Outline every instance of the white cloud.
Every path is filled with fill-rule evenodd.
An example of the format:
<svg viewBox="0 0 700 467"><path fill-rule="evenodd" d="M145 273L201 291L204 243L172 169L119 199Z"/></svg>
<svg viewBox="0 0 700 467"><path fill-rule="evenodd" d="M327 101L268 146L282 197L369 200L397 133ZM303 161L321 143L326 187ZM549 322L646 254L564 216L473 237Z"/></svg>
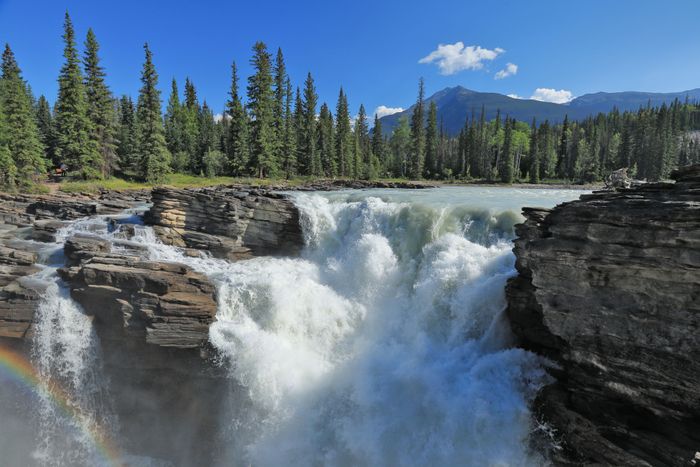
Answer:
<svg viewBox="0 0 700 467"><path fill-rule="evenodd" d="M492 61L499 55L505 52L505 50L498 48L492 50L476 46L466 46L460 41L453 44L439 44L436 50L435 50L425 57L421 58L418 63L425 64L436 63L442 75L450 75L463 70L477 70L483 68L485 61Z"/></svg>
<svg viewBox="0 0 700 467"><path fill-rule="evenodd" d="M518 65L511 63L507 63L504 69L500 70L495 74L494 79L498 80L506 78L510 76L516 75L518 71Z"/></svg>
<svg viewBox="0 0 700 467"><path fill-rule="evenodd" d="M523 97L516 94L507 94L508 97L515 99L523 99Z"/></svg>
<svg viewBox="0 0 700 467"><path fill-rule="evenodd" d="M549 102L553 103L562 104L566 103L572 100L574 96L571 91L560 89L562 90L558 90L551 88L537 88L534 93L530 98L531 99L545 102Z"/></svg>
<svg viewBox="0 0 700 467"><path fill-rule="evenodd" d="M377 107L372 115L376 115L379 118L401 112L404 110L402 107L389 107L382 105L381 105Z"/></svg>

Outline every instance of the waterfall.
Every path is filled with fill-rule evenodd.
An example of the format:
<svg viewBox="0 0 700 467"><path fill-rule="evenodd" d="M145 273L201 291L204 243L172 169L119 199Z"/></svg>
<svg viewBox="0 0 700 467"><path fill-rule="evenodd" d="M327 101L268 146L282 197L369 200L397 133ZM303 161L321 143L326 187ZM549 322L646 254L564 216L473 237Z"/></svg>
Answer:
<svg viewBox="0 0 700 467"><path fill-rule="evenodd" d="M100 435L112 437L117 432L116 421L108 394L108 382L102 372L99 342L93 327L91 318L70 296L69 290L58 277L56 267L63 264L62 250L64 241L75 233L90 231L99 234L107 234L105 219L82 219L58 231L56 243L43 249L40 256L48 262L58 261L47 266L31 278L45 286L35 317L34 334L31 341L31 360L38 374L48 390L39 393L39 402L34 409L38 421L37 448L33 455L40 465L51 466L99 465L105 462L94 437ZM65 395L64 400L56 400L55 394Z"/></svg>
<svg viewBox="0 0 700 467"><path fill-rule="evenodd" d="M512 347L507 323L503 319L505 281L514 274L511 230L519 215L508 209L496 212L480 207L434 205L369 196L298 194L292 196L300 211L307 246L300 258L263 257L232 263L223 260L186 257L176 249L159 244L149 227L138 231L140 243L147 245L151 259L184 262L209 276L218 287L217 321L210 327L210 340L229 364L231 378L239 385L226 406L236 408L228 416L230 450L221 465L505 465L541 465L545 460L528 448L532 422L529 404L547 377L541 362L535 355Z"/></svg>

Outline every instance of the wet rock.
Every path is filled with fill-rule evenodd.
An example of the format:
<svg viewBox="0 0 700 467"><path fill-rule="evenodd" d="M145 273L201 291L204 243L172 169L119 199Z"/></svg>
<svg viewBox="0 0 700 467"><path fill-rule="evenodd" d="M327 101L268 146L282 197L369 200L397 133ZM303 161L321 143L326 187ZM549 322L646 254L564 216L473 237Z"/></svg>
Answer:
<svg viewBox="0 0 700 467"><path fill-rule="evenodd" d="M213 322L216 311L215 289L206 277L181 264L144 261L132 258L100 255L108 251L109 243L83 237L73 237L66 242L66 256L72 259L72 263L81 265L60 270L62 277L70 284L72 296L90 313L96 316L95 326L100 333L114 339L135 338L158 346L181 348L200 348L208 339L208 327Z"/></svg>
<svg viewBox="0 0 700 467"><path fill-rule="evenodd" d="M110 242L104 239L86 234L77 234L65 241L64 248L64 253L66 257L67 266L80 264L84 260L111 252L111 246Z"/></svg>
<svg viewBox="0 0 700 467"><path fill-rule="evenodd" d="M66 226L67 222L50 219L34 220L31 238L37 241L51 243L56 241L56 234L58 230Z"/></svg>
<svg viewBox="0 0 700 467"><path fill-rule="evenodd" d="M164 244L210 251L214 256L231 259L238 259L261 255L297 255L303 246L298 208L283 195L269 191L254 190L242 191L238 188L222 187L198 189L176 189L163 187L154 189L152 193L153 205L145 217L145 223L154 226L154 230Z"/></svg>
<svg viewBox="0 0 700 467"><path fill-rule="evenodd" d="M523 347L553 359L560 367L552 372L558 382L540 394L537 404L540 415L557 430L564 449L552 453L558 463L621 465L685 465L700 445L700 387L696 381L700 370L700 340L697 335L700 322L700 165L675 172L676 183L661 183L581 196L580 200L560 205L551 210L525 209L526 222L516 228L515 252L518 275L510 280L507 287L509 320Z"/></svg>

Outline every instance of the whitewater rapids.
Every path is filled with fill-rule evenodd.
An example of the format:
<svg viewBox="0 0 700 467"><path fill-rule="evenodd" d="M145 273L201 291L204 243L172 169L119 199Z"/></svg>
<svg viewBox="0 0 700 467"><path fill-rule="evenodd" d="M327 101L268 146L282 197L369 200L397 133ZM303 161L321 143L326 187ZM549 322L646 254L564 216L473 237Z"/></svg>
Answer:
<svg viewBox="0 0 700 467"><path fill-rule="evenodd" d="M234 263L209 258L199 259L183 256L178 250L159 244L148 227L138 231L153 260L183 261L213 279L218 289L217 321L210 327L210 340L228 363L231 376L246 393L231 395L228 430L222 435L229 440L221 465L348 465L542 465L546 460L530 449L529 440L534 427L529 406L535 394L548 378L537 356L512 347L510 330L503 317L505 281L515 273L511 239L513 224L520 220L517 208L505 209L523 200L502 199L505 189L490 197L487 189L465 206L462 200L446 199L449 189L420 201L421 194L378 191L366 193L293 194L301 215L306 246L300 258L259 258ZM547 205L572 197L572 192L539 191Z"/></svg>
<svg viewBox="0 0 700 467"><path fill-rule="evenodd" d="M529 409L534 396L548 379L541 358L514 347L505 314L504 283L515 273L512 249L513 225L521 221L520 208L525 205L549 207L582 194L572 190L524 190L480 187L431 190L373 190L288 194L299 209L306 246L299 257L263 257L236 262L192 255L159 242L150 226L137 225L133 240L150 260L181 262L208 276L217 288L218 310L208 338L230 377L230 392L220 405L216 466L524 466L548 464L543 454L532 448L532 433L538 428ZM55 273L63 263L63 242L75 233L86 233L113 241L112 252L129 247L113 228L109 216L78 220L60 231L54 245L20 240L40 253L44 269L30 279L45 283L46 292L37 312L36 334L31 343L32 362L43 378L64 386L80 418L67 417L41 397L32 408L36 420L35 435L32 462L44 466L106 465L79 427L98 425L116 438L120 421L112 409L109 380L103 376L99 339L90 320ZM165 466L168 461L125 454L124 463L133 466ZM139 215L127 213L117 222L141 224Z"/></svg>

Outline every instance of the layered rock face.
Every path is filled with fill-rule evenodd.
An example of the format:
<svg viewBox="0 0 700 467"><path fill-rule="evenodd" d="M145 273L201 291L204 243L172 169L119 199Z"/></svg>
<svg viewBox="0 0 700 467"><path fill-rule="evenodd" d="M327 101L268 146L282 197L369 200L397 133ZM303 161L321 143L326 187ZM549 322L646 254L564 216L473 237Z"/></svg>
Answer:
<svg viewBox="0 0 700 467"><path fill-rule="evenodd" d="M215 288L206 277L181 264L146 261L139 257L138 250L113 252L110 242L89 235L76 235L66 241L64 249L69 267L59 270L61 277L69 284L72 296L93 319L93 323L100 340L102 360L127 450L174 461L178 465L193 465L211 458L216 440L219 405L228 384L222 369L209 360L207 341L209 325L215 320L216 308Z"/></svg>
<svg viewBox="0 0 700 467"><path fill-rule="evenodd" d="M551 358L558 367L551 371L557 382L541 392L537 402L540 419L555 428L561 448L552 451L553 460L559 464L584 465L594 464L636 466L687 465L700 448L700 339L698 335L700 320L700 165L674 173L675 183L651 184L615 192L590 194L550 210L525 208L526 222L518 227L515 245L517 276L510 280L507 289L509 318L513 329L524 347Z"/></svg>
<svg viewBox="0 0 700 467"><path fill-rule="evenodd" d="M146 223L153 226L156 233L164 243L177 246L210 251L216 258L239 259L262 255L297 254L303 245L303 241L298 210L294 204L279 193L250 189L223 187L196 189L176 189L163 187L154 189L152 193L152 207L145 217Z"/></svg>

